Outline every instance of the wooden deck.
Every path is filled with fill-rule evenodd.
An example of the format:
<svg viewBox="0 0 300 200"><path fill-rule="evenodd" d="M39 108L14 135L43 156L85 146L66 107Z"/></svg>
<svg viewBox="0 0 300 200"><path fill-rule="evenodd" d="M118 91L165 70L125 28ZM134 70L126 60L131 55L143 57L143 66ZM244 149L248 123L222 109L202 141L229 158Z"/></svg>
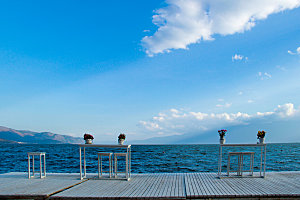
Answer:
<svg viewBox="0 0 300 200"><path fill-rule="evenodd" d="M0 175L0 199L4 198L51 199L241 199L285 199L289 198L294 199L300 199L300 171L294 172L268 172L266 178L230 178L218 179L216 173L169 173L147 174L133 174L130 181L120 180L97 180L90 177L90 179L81 181L78 174L47 174L46 179L28 179L26 173L9 173Z"/></svg>

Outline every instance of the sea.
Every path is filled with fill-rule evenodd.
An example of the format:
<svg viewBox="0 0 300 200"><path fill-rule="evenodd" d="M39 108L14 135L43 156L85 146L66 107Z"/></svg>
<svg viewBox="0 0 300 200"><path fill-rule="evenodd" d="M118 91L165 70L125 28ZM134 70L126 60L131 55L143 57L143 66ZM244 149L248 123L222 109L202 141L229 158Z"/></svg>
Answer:
<svg viewBox="0 0 300 200"><path fill-rule="evenodd" d="M175 173L198 172L218 172L218 159L219 145L215 144L202 144L196 145L132 145L132 151L131 169L132 173ZM27 172L28 162L27 152L46 152L46 168L48 173L79 173L79 146L75 144L0 144L0 173L17 172ZM267 145L266 162L266 171L300 171L300 143L272 143ZM86 159L87 173L97 173L97 152L122 152L122 149L86 148ZM225 147L223 150L223 158L222 167L226 172L227 162L227 156L229 151L255 151L254 171L259 171L260 163L260 159L261 147ZM118 167L121 172L124 167L125 161L121 159L118 162ZM250 160L247 157L243 159L246 168ZM231 161L233 168L238 161L232 157ZM103 157L103 164L106 168L108 159ZM39 162L36 157L36 167L39 168Z"/></svg>

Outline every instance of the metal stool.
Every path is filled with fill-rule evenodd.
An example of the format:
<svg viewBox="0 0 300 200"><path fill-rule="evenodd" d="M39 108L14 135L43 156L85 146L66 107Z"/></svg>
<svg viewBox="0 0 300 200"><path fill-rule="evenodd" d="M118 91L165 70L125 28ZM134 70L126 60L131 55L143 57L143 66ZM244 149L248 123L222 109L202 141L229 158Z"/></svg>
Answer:
<svg viewBox="0 0 300 200"><path fill-rule="evenodd" d="M238 177L243 175L243 172L251 172L252 177L253 176L253 172L254 156L254 152L229 152L228 157L227 170L227 174L229 177L229 173L232 172L237 172ZM236 155L238 156L238 169L236 171L232 170L230 170L230 157ZM244 155L250 155L250 169L248 170L243 170L243 165Z"/></svg>
<svg viewBox="0 0 300 200"><path fill-rule="evenodd" d="M117 157L120 156L124 156L126 160L126 172L118 172L121 173L126 173L126 179L129 180L128 173L128 154L126 153L114 153L115 169L115 178L116 178L118 173L117 170L118 169L117 162Z"/></svg>
<svg viewBox="0 0 300 200"><path fill-rule="evenodd" d="M33 177L34 177L35 172L34 171L35 167L34 166L34 156L39 156L40 158L40 178L45 178L46 176L46 161L45 154L47 153L43 152L28 152L28 177L29 179ZM31 176L30 169L30 156L32 156L32 170L33 176ZM44 164L43 162L44 167L42 167L42 156L44 156ZM42 168L44 168L44 175L42 175Z"/></svg>
<svg viewBox="0 0 300 200"><path fill-rule="evenodd" d="M98 176L100 179L100 173L102 177L102 173L105 172L109 172L109 176L111 179L113 165L112 160L111 158L113 153L102 152L98 152ZM102 168L102 156L108 156L109 158L109 171L103 171Z"/></svg>

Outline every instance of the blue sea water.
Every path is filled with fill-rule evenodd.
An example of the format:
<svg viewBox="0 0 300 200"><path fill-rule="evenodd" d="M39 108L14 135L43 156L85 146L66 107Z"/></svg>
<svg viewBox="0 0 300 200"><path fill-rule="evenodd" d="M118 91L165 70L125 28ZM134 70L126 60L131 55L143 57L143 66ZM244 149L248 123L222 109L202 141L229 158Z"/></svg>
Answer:
<svg viewBox="0 0 300 200"><path fill-rule="evenodd" d="M218 154L219 145L132 145L132 173L158 173L167 172L171 173L198 172L217 172ZM46 152L46 163L47 172L60 173L79 173L79 145L65 144L0 144L0 173L15 172L27 172L27 152L33 152L35 151ZM282 144L268 144L267 148L266 171L296 171L300 170L300 143L286 143ZM103 151L108 152L118 151L115 149L86 148L87 173L97 173L97 152ZM260 148L250 147L245 148L237 147L226 147L223 152L224 159L222 165L226 171L226 156L228 151L255 151L255 159L254 170L259 171L260 153ZM120 160L119 164L125 163ZM247 158L245 164L247 164Z"/></svg>

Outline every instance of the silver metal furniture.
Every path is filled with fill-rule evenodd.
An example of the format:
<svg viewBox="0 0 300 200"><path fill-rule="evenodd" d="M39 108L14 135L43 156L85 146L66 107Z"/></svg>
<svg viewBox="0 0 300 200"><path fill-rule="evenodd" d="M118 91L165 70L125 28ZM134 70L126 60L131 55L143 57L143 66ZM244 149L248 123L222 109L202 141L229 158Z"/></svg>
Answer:
<svg viewBox="0 0 300 200"><path fill-rule="evenodd" d="M243 172L250 172L250 175L253 176L253 172L254 154L256 152L229 152L228 154L227 171L227 176L230 176L230 172L237 172L238 177L239 176L243 176ZM237 156L238 158L238 166L237 170L232 170L230 169L231 159L232 156ZM244 170L243 168L244 162L244 156L245 156L248 155L250 156L250 166L249 170Z"/></svg>
<svg viewBox="0 0 300 200"><path fill-rule="evenodd" d="M28 178L31 179L29 178L34 178L35 173L34 169L35 171L34 162L34 156L39 156L40 160L40 178L45 178L46 176L46 161L45 154L47 153L43 152L28 152ZM32 156L32 174L33 174L31 177L30 167L31 169L30 164L31 164L30 160L30 156ZM44 156L43 161L43 168L42 165L42 156ZM43 172L44 175L42 175L42 170Z"/></svg>
<svg viewBox="0 0 300 200"><path fill-rule="evenodd" d="M130 180L131 174L131 145L113 145L95 144L79 144L80 165L80 178L81 180L85 178L87 178L86 169L86 160L85 149L93 147L94 148L116 148L116 149L118 148L126 150L126 154L128 155L128 170L126 174L126 178L116 178L119 179L123 179ZM82 147L83 149L83 171L82 168Z"/></svg>
<svg viewBox="0 0 300 200"><path fill-rule="evenodd" d="M253 177L260 177L264 178L265 177L266 163L266 145L265 143L263 144L220 144L219 146L219 150L218 167L218 174L217 174L219 178L223 178L226 176L222 175L222 154L223 148L228 147L253 147L260 148L260 169L259 176L250 176ZM253 166L252 167L253 169Z"/></svg>
<svg viewBox="0 0 300 200"><path fill-rule="evenodd" d="M126 174L126 178L129 178L127 177L128 173L128 154L126 153L114 153L114 160L115 164L114 162L115 170L115 178L117 178L117 174L120 173L124 173ZM125 165L126 171L124 172L118 172L118 168L117 161L118 157L122 157L121 156L125 157L125 163L126 161Z"/></svg>
<svg viewBox="0 0 300 200"><path fill-rule="evenodd" d="M113 153L102 152L98 152L98 177L100 178L102 176L103 172L109 172L109 176L111 179L112 175L112 171L113 167L112 158ZM103 171L102 166L102 156L108 156L109 160L109 171Z"/></svg>

